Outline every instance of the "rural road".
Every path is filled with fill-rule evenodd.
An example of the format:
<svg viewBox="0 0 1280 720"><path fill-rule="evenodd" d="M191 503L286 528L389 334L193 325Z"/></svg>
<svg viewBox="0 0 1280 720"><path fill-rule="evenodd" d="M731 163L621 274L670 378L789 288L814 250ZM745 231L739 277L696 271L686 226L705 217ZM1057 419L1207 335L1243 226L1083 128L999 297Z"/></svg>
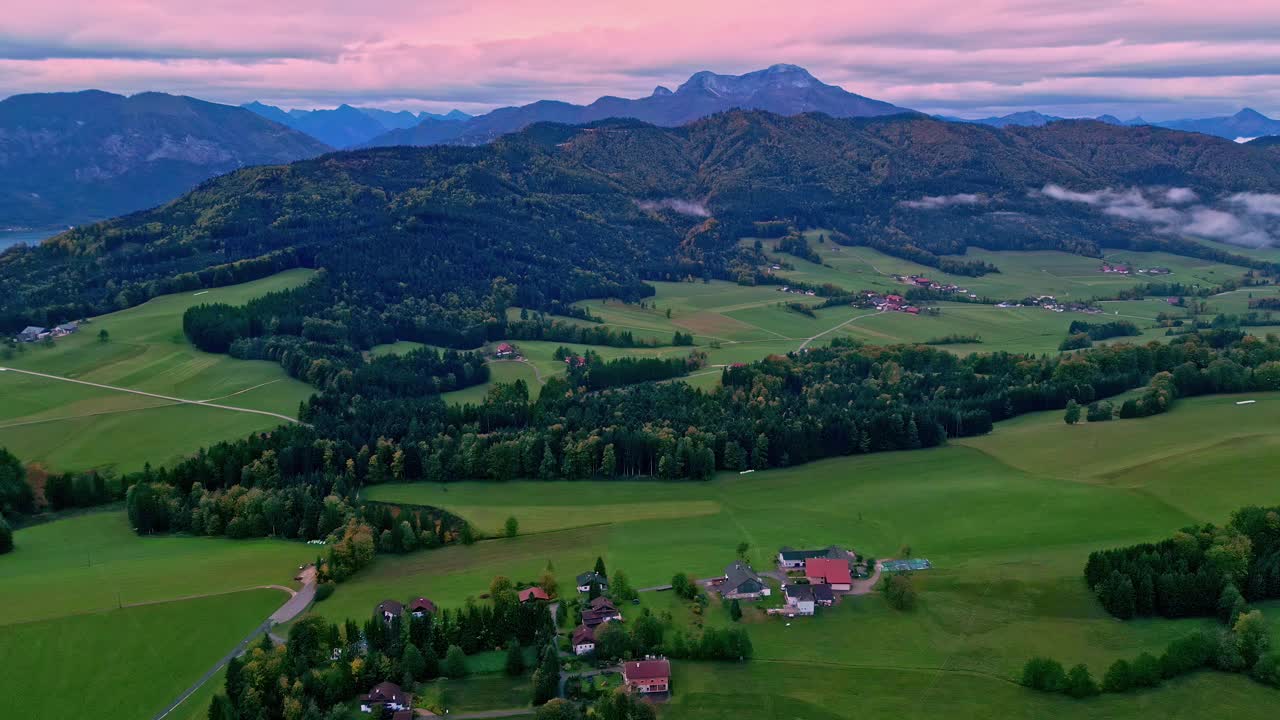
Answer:
<svg viewBox="0 0 1280 720"><path fill-rule="evenodd" d="M23 374L58 381L78 384L103 389L160 399L180 404L189 404L244 413L262 415L277 418L290 423L306 424L286 415L263 410L259 410L219 404L201 400L192 400L153 393L121 387L102 384L39 372L14 368L0 367L0 372L9 372Z"/></svg>
<svg viewBox="0 0 1280 720"><path fill-rule="evenodd" d="M878 311L857 316L848 320L807 339L797 348L797 351L802 351L813 341L850 324L860 319L879 314L883 311Z"/></svg>
<svg viewBox="0 0 1280 720"><path fill-rule="evenodd" d="M299 577L303 582L302 590L295 592L282 586L269 586L291 593L290 599L267 619L253 630L233 649L219 660L175 700L154 716L153 720L162 720L187 700L234 658L244 653L250 644L265 633L269 633L273 626L291 620L305 610L314 598L316 587L316 571L314 566L308 566Z"/></svg>
<svg viewBox="0 0 1280 720"><path fill-rule="evenodd" d="M479 712L438 715L424 709L415 709L416 717L446 717L452 720L480 720L492 718L501 718L530 715L535 714L535 710L531 708L511 708L513 709L494 710Z"/></svg>

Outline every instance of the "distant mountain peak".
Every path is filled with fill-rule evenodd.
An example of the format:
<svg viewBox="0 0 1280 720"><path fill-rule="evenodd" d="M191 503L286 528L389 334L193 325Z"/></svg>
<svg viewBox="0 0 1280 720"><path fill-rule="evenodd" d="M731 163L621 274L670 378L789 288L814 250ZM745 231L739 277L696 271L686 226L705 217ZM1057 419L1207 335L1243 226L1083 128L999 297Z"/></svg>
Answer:
<svg viewBox="0 0 1280 720"><path fill-rule="evenodd" d="M659 85L652 91L651 97L660 97L669 96L673 94L671 90L665 86Z"/></svg>
<svg viewBox="0 0 1280 720"><path fill-rule="evenodd" d="M1235 119L1242 120L1262 120L1266 121L1272 119L1251 108L1244 108L1233 116Z"/></svg>

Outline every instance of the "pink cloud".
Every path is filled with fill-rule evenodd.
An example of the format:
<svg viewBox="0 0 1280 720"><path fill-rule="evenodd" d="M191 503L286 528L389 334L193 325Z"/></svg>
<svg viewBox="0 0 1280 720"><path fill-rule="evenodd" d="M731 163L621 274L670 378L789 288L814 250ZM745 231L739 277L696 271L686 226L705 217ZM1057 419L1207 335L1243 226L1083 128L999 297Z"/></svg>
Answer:
<svg viewBox="0 0 1280 720"><path fill-rule="evenodd" d="M656 0L641 5L631 2L452 0L280 1L212 0L198 4L156 0L51 1L7 7L0 42L0 94L95 87L127 93L156 88L230 102L260 99L292 106L330 106L346 101L440 109L457 106L473 110L549 97L585 103L603 94L643 95L659 84L676 85L697 68L739 73L782 61L805 65L819 78L856 92L927 111L971 114L1030 106L1066 115L1133 109L1158 117L1161 108L1188 106L1229 110L1246 103L1264 111L1280 112L1280 3L1256 0L1212 4L1183 0L1117 3L1111 0L1008 0L803 3Z"/></svg>

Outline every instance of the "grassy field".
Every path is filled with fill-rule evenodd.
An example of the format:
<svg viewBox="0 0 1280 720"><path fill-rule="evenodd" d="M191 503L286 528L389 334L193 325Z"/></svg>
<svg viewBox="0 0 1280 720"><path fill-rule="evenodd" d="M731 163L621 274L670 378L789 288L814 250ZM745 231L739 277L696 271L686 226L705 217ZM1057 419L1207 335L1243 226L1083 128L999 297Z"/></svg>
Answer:
<svg viewBox="0 0 1280 720"><path fill-rule="evenodd" d="M740 541L750 542L752 562L765 567L779 545L843 544L880 558L910 552L931 559L936 569L920 574L921 605L909 615L890 610L877 595L850 600L812 620L751 622L756 659L744 666L677 662L676 697L664 713L673 718L779 717L816 718L897 714L912 717L1045 717L1202 717L1212 708L1226 707L1245 717L1261 717L1280 697L1242 678L1204 673L1150 693L1078 703L1033 694L1011 683L1028 657L1044 653L1069 664L1086 661L1098 676L1114 658L1161 649L1171 638L1214 623L1209 620L1116 622L1102 611L1079 577L1086 557L1093 549L1156 539L1192 522L1221 521L1240 504L1280 502L1280 487L1255 469L1274 463L1280 448L1271 431L1280 416L1280 394L1263 394L1253 406L1235 406L1236 396L1182 400L1173 412L1155 418L1068 427L1057 412L1027 416L999 426L993 434L932 450L839 459L748 475L722 475L709 483L585 482L379 486L370 497L444 505L490 531L510 515L521 521L521 536L378 562L370 572L346 584L320 611L333 617L363 616L382 598L424 593L450 606L483 592L494 573L532 581L550 560L562 581L589 567L597 554L639 587L664 583L678 570L705 577L720 573ZM646 595L645 604L674 602L667 594ZM1280 607L1270 604L1267 614L1280 620Z"/></svg>
<svg viewBox="0 0 1280 720"><path fill-rule="evenodd" d="M101 512L42 524L15 532L16 552L0 558L0 626L116 608L123 605L171 600L197 595L230 592L270 584L289 585L298 565L314 559L316 550L301 543L270 540L233 541L211 538L171 537L141 538L132 531L123 512Z"/></svg>
<svg viewBox="0 0 1280 720"><path fill-rule="evenodd" d="M21 624L0 625L0 655L10 663L10 672L0 674L0 716L38 720L72 717L91 717L106 720L134 720L152 716L175 698L283 602L286 596L279 591L255 590L228 595L158 604ZM197 713L192 705L192 717L206 717L208 696Z"/></svg>
<svg viewBox="0 0 1280 720"><path fill-rule="evenodd" d="M140 306L92 319L79 333L56 340L52 348L39 343L19 346L22 351L0 362L5 366L191 400L215 400L221 404L295 416L299 404L313 393L308 385L288 377L276 362L238 360L197 350L182 335L181 318L187 308L207 301L240 304L263 294L300 285L312 275L308 270L294 270L253 282L206 291L158 297ZM10 372L0 373L0 394L7 400L0 409L0 443L24 459L58 471L111 466L125 471L139 469L144 462L163 463L187 455L203 445L276 427L281 421L271 417L189 405ZM98 342L98 332L104 329L110 333L110 342Z"/></svg>

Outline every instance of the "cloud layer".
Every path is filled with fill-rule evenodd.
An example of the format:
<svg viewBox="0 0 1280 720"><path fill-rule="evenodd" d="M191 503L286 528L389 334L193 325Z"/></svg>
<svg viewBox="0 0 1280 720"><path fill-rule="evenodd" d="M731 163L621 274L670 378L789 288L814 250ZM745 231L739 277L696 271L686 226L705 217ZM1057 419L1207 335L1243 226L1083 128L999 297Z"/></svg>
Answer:
<svg viewBox="0 0 1280 720"><path fill-rule="evenodd" d="M1195 236L1248 247L1275 246L1280 235L1280 194L1250 193L1233 194L1211 204L1199 204L1199 195L1187 188L1132 188L1117 190L1109 188L1093 191L1074 191L1049 183L1039 193L1053 200L1091 205L1110 215L1154 226L1155 231L1177 235Z"/></svg>
<svg viewBox="0 0 1280 720"><path fill-rule="evenodd" d="M977 116L1033 107L1059 115L1142 114L1149 119L1235 111L1242 105L1280 114L1280 4L1270 0L1210 4L1188 0L976 0L966 3L919 0L779 4L753 0L649 1L642 6L611 0L508 1L504 0L371 0L356 5L344 0L212 0L191 4L170 0L48 0L38 3L9 3L0 32L0 96L23 92L100 88L124 93L155 89L234 103L257 99L293 107L332 106L341 102L439 110L455 107L476 111L543 98L588 102L602 95L645 96L656 84L675 85L698 69L740 73L783 61L805 65L820 78L856 92L925 111Z"/></svg>

